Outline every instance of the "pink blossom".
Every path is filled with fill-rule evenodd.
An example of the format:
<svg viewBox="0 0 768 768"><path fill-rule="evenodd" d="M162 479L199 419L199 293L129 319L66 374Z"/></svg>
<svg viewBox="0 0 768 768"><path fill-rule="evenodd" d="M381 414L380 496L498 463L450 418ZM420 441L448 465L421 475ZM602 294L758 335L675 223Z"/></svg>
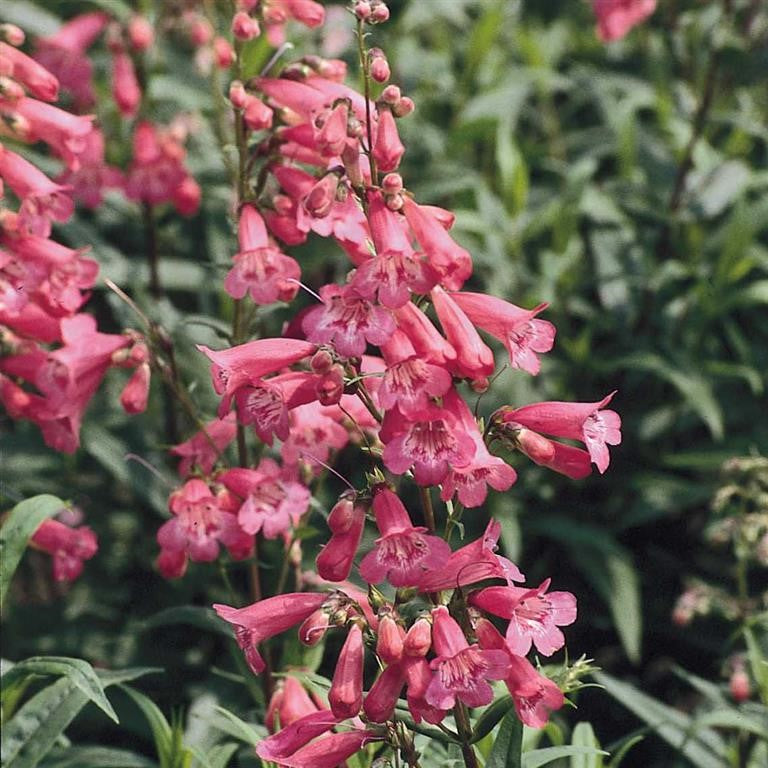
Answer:
<svg viewBox="0 0 768 768"><path fill-rule="evenodd" d="M386 487L381 487L375 491L373 507L381 537L375 541L374 549L363 558L360 565L360 575L368 583L379 583L386 580L395 587L416 586L420 583L423 574L435 568L451 554L447 543L438 537L426 534L426 528L413 526L407 511L398 497Z"/></svg>
<svg viewBox="0 0 768 768"><path fill-rule="evenodd" d="M549 352L554 344L555 327L547 321L534 318L549 305L544 303L531 310L525 310L507 302L489 295L465 292L451 293L451 298L463 311L472 323L503 342L509 353L511 366L535 375L540 371L540 363L535 354Z"/></svg>
<svg viewBox="0 0 768 768"><path fill-rule="evenodd" d="M457 588L491 578L502 578L509 584L513 582L522 582L526 579L514 563L495 553L501 532L501 524L492 519L488 524L482 538L476 540L453 552L443 566L425 575L420 582L420 589L425 592L431 592Z"/></svg>
<svg viewBox="0 0 768 768"><path fill-rule="evenodd" d="M457 359L457 352L449 342L443 338L426 315L411 302L409 302L395 312L398 329L403 332L410 342L414 350L426 360L432 363L446 367Z"/></svg>
<svg viewBox="0 0 768 768"><path fill-rule="evenodd" d="M91 559L96 553L98 549L97 537L89 527L85 526L74 528L68 526L56 520L46 520L40 525L31 538L31 543L37 548L50 554L53 558L53 574L56 582L73 581L81 574L85 561Z"/></svg>
<svg viewBox="0 0 768 768"><path fill-rule="evenodd" d="M90 208L95 208L102 204L104 190L111 188L123 188L123 175L119 170L106 164L104 135L100 129L94 127L85 138L83 151L78 154L79 166L78 170L65 170L58 180L72 189L72 195L80 202Z"/></svg>
<svg viewBox="0 0 768 768"><path fill-rule="evenodd" d="M249 204L241 210L239 225L239 240L240 252L234 256L234 266L226 276L224 286L228 293L235 298L242 299L247 292L256 304L269 304L279 301L290 301L297 293L300 268L294 259L282 253L270 243L263 219L255 207Z"/></svg>
<svg viewBox="0 0 768 768"><path fill-rule="evenodd" d="M380 105L378 112L378 121L372 154L379 169L383 172L393 171L398 167L405 150L399 136L395 120L391 109L386 105Z"/></svg>
<svg viewBox="0 0 768 768"><path fill-rule="evenodd" d="M273 735L259 742L256 747L256 753L262 759L284 765L283 760L289 757L295 752L315 738L330 730L338 724L338 720L328 708L307 713L302 717L284 725L281 722L281 730Z"/></svg>
<svg viewBox="0 0 768 768"><path fill-rule="evenodd" d="M318 403L314 402L295 408L291 414L291 426L288 438L281 447L281 455L286 466L298 471L299 466L305 466L317 476L325 470L322 464L327 464L332 450L341 450L349 441L349 435L346 429ZM343 415L337 408L335 412L340 419Z"/></svg>
<svg viewBox="0 0 768 768"><path fill-rule="evenodd" d="M317 713L320 708L316 702L312 700L304 687L297 678L291 675L286 675L278 684L270 700L265 717L265 724L270 731L274 732L277 722L282 730L307 715Z"/></svg>
<svg viewBox="0 0 768 768"><path fill-rule="evenodd" d="M453 707L457 698L472 708L491 703L493 692L487 681L504 679L509 669L508 655L502 650L482 650L476 645L469 645L461 629L443 605L433 609L433 646L437 656L429 665L436 673L429 684L425 696L427 703L439 709L447 710Z"/></svg>
<svg viewBox="0 0 768 768"><path fill-rule="evenodd" d="M383 723L392 718L401 691L406 681L404 670L401 664L394 664L385 668L366 695L364 703L364 710L368 719L375 723Z"/></svg>
<svg viewBox="0 0 768 768"><path fill-rule="evenodd" d="M565 702L564 695L553 681L540 674L527 659L511 652L504 639L492 623L486 619L482 618L475 623L475 633L482 648L507 651L510 666L505 682L513 698L516 712L521 721L526 725L533 728L542 728L547 724L550 712L561 708Z"/></svg>
<svg viewBox="0 0 768 768"><path fill-rule="evenodd" d="M265 664L257 649L258 644L264 640L281 633L306 619L326 601L326 595L318 593L287 593L268 598L243 608L237 608L220 604L212 605L220 617L235 626L236 638L252 671L259 675L265 668Z"/></svg>
<svg viewBox="0 0 768 768"><path fill-rule="evenodd" d="M377 634L376 655L386 664L393 664L399 662L402 658L404 645L404 641L406 636L405 630L395 620L392 615L384 615L380 620Z"/></svg>
<svg viewBox="0 0 768 768"><path fill-rule="evenodd" d="M112 87L114 99L122 118L130 118L136 115L141 99L141 92L133 61L130 55L121 51L113 54L112 63Z"/></svg>
<svg viewBox="0 0 768 768"><path fill-rule="evenodd" d="M199 431L185 442L171 448L170 453L182 458L179 467L179 475L188 476L194 467L198 467L203 474L209 474L220 455L235 438L237 426L234 413L230 413L222 419L215 419L207 423L204 430Z"/></svg>
<svg viewBox="0 0 768 768"><path fill-rule="evenodd" d="M18 220L18 226L23 233L44 237L48 237L51 229L50 220L65 221L73 214L74 206L67 188L52 181L33 165L17 154L0 145L0 175L5 183L10 187L21 202Z"/></svg>
<svg viewBox="0 0 768 768"><path fill-rule="evenodd" d="M592 0L594 11L597 17L598 25L598 36L605 42L616 40L625 36L630 29L643 21L656 10L656 0Z"/></svg>
<svg viewBox="0 0 768 768"><path fill-rule="evenodd" d="M0 58L3 62L4 73L23 84L32 95L44 101L56 101L58 97L59 81L48 69L16 48L0 41Z"/></svg>
<svg viewBox="0 0 768 768"><path fill-rule="evenodd" d="M328 542L317 556L316 563L317 573L324 579L330 582L340 582L348 578L364 530L366 509L362 504L357 504L348 498L341 498L331 511L328 518L328 525L332 534Z"/></svg>
<svg viewBox="0 0 768 768"><path fill-rule="evenodd" d="M397 408L390 409L385 415L380 436L385 445L382 457L387 469L396 474L402 474L412 467L417 484L425 486L441 484L451 467L466 467L471 461L476 450L474 440L463 430L458 414L450 408L431 405L422 411L406 416Z"/></svg>
<svg viewBox="0 0 768 768"><path fill-rule="evenodd" d="M426 362L419 356L414 355L398 362L393 363L387 367L378 392L379 401L383 409L389 410L397 406L404 415L426 410L431 398L440 397L448 392L452 384L452 376L444 368Z"/></svg>
<svg viewBox="0 0 768 768"><path fill-rule="evenodd" d="M384 308L375 305L361 296L350 286L341 286L330 284L319 289L324 304L311 309L304 317L302 325L309 341L320 344L332 344L341 357L354 357L362 355L366 348L366 342L375 345L383 344L395 330L395 322L390 312Z"/></svg>
<svg viewBox="0 0 768 768"><path fill-rule="evenodd" d="M149 392L150 378L151 373L149 364L145 362L138 365L134 373L129 380L121 393L120 400L121 404L126 412L130 414L136 414L141 413L146 410Z"/></svg>
<svg viewBox="0 0 768 768"><path fill-rule="evenodd" d="M288 757L279 760L279 764L288 768L334 768L362 749L365 744L380 737L366 731L356 730L330 734L317 739L306 746L298 750Z"/></svg>
<svg viewBox="0 0 768 768"><path fill-rule="evenodd" d="M356 716L362 707L363 699L363 668L364 652L362 632L358 624L353 624L349 632L339 655L328 698L334 716L340 719L350 718Z"/></svg>
<svg viewBox="0 0 768 768"><path fill-rule="evenodd" d="M472 273L472 260L470 254L449 236L432 210L428 207L419 205L409 197L404 197L403 211L416 239L424 252L429 262L441 275L441 285L450 290L459 290Z"/></svg>
<svg viewBox="0 0 768 768"><path fill-rule="evenodd" d="M486 588L472 595L470 599L472 604L493 614L510 620L506 636L506 642L511 652L521 656L527 655L532 643L544 656L549 656L564 645L564 636L557 626L567 626L575 621L577 613L575 596L568 592L554 592L546 594L551 580L547 579L537 589L527 589L511 586Z"/></svg>
<svg viewBox="0 0 768 768"><path fill-rule="evenodd" d="M541 433L569 439L579 440L585 443L591 459L602 474L607 469L610 459L607 445L618 445L621 441L621 419L614 410L602 410L611 400L616 392L612 392L601 401L592 403L545 402L533 404L514 409L504 409L502 418L505 424L516 424Z"/></svg>
<svg viewBox="0 0 768 768"><path fill-rule="evenodd" d="M255 534L261 531L267 539L274 539L296 525L308 508L310 496L309 489L302 484L285 478L283 472L277 463L271 459L262 459L257 469L235 468L225 472L217 478L231 491L244 500L237 513L237 519L241 528L248 534Z"/></svg>
<svg viewBox="0 0 768 768"><path fill-rule="evenodd" d="M169 507L173 517L161 526L157 534L157 539L162 551L157 564L166 578L176 578L182 576L186 566L186 558L201 562L211 562L218 557L220 543L225 545L235 559L242 559L251 555L253 540L239 527L233 508L234 500L225 493L214 494L206 483L198 479L190 479L181 488L172 494L169 500Z"/></svg>

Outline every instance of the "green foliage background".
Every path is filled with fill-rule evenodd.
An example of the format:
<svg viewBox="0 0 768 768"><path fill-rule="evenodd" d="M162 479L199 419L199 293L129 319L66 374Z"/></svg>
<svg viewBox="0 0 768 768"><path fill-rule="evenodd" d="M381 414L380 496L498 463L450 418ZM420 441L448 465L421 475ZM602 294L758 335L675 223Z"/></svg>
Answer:
<svg viewBox="0 0 768 768"><path fill-rule="evenodd" d="M625 435L606 474L575 483L518 460L519 481L506 495L492 494L487 509L504 524L504 547L533 583L552 575L554 586L578 594L581 618L567 633L570 657L588 654L605 670L673 706L682 703L690 689L669 671L673 663L719 683L722 659L729 648L728 628L712 619L702 631L674 627L669 616L685 574L701 570L727 580L729 562L700 550L698 539L723 460L768 447L768 107L768 17L760 3L661 0L655 16L619 43L599 43L588 3L562 0L541 3L506 0L406 0L391 3L393 18L373 38L388 53L395 81L418 107L400 126L407 152L401 174L418 198L457 211L456 237L472 251L476 267L469 289L491 292L528 307L545 300L559 336L537 379L506 370L481 402L481 410L548 399L597 400L614 388ZM182 611L228 597L214 567L193 564L185 580L166 584L153 569L154 533L164 519L167 494L176 482L168 457L167 406L157 388L148 414L128 419L116 405L122 379L115 374L91 406L77 456L56 456L27 425L3 422L2 490L7 504L44 491L75 501L99 535L102 549L69 591L51 585L47 559L32 552L25 554L4 619L4 657L19 659L38 654L79 657L110 668L146 664L166 669L143 684L166 712L218 700L235 712L249 712L259 694L234 681L227 643L206 613ZM75 246L91 245L105 275L130 292L142 308L171 332L186 382L211 417L216 405L196 342L223 346L230 306L221 284L236 240L228 217L229 185L216 139L209 82L190 67L190 51L181 41L162 48L151 83L152 115L165 121L181 108L197 116L188 164L204 190L202 211L189 222L166 210L160 216L161 273L168 296L158 303L148 299L140 210L117 196L59 229L60 238ZM603 745L616 741L641 724L603 692L594 688L578 695L579 710L557 718L561 726L589 720ZM89 708L70 732L150 750L135 711L117 695L121 731ZM48 32L56 16L116 3L9 1L4 13L33 32ZM313 241L299 249L305 282L314 286L344 275L345 257L327 244ZM107 331L137 324L128 308L100 287L89 305ZM696 764L652 737L636 748L634 765L661 766ZM114 113L101 113L113 162L126 162L128 130ZM253 331L276 332L287 311L260 311ZM330 482L318 492L318 509L328 509L339 489ZM227 566L237 589L247 585L247 565ZM297 29L299 52L314 49L318 36ZM267 52L258 42L248 50L255 73ZM340 470L354 478L355 458L342 455ZM107 71L107 54L96 51L97 71ZM157 469L154 474L126 455L135 454ZM266 564L279 562L278 550L266 549ZM465 516L471 531L484 524ZM304 546L311 563L313 540Z"/></svg>

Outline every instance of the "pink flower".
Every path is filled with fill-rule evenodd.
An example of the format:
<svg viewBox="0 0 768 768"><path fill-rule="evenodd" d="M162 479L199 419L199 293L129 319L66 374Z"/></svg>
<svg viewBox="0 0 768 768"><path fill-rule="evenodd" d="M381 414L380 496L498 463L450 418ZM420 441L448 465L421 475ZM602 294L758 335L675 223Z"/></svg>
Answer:
<svg viewBox="0 0 768 768"><path fill-rule="evenodd" d="M447 710L453 707L457 698L472 708L490 704L493 698L493 691L487 681L504 679L509 669L508 655L502 650L482 650L476 645L469 645L461 629L443 605L433 609L433 646L437 656L429 665L436 672L426 691L426 702L439 709Z"/></svg>
<svg viewBox="0 0 768 768"><path fill-rule="evenodd" d="M105 145L104 136L101 130L94 127L84 139L84 150L78 154L79 166L78 171L67 170L57 179L71 188L74 198L89 208L95 208L102 204L104 190L111 188L123 188L123 175L119 170L105 163Z"/></svg>
<svg viewBox="0 0 768 768"><path fill-rule="evenodd" d="M407 511L398 497L386 487L381 487L375 491L373 506L377 524L382 535L376 542L373 550L364 557L360 565L360 575L366 582L375 584L386 580L395 587L418 586L423 574L435 568L451 554L447 543L438 537L425 534L426 528L413 526Z"/></svg>
<svg viewBox="0 0 768 768"><path fill-rule="evenodd" d="M601 401L592 403L545 402L529 405L516 409L504 409L502 421L506 424L516 424L541 433L584 442L591 458L601 473L606 472L610 459L607 445L618 445L621 441L621 419L614 410L601 410L613 399L614 391Z"/></svg>
<svg viewBox="0 0 768 768"><path fill-rule="evenodd" d="M427 409L431 398L440 397L446 394L452 386L452 378L449 372L442 367L425 362L420 356L413 355L404 360L388 365L378 391L378 396L381 407L387 411L397 406L403 414L415 413Z"/></svg>
<svg viewBox="0 0 768 768"><path fill-rule="evenodd" d="M296 294L301 273L297 262L280 251L270 243L263 219L255 207L249 204L242 208L239 223L239 240L240 252L234 256L234 266L226 276L224 286L228 293L239 300L249 293L253 301L258 304L269 304L279 301L290 301Z"/></svg>
<svg viewBox="0 0 768 768"><path fill-rule="evenodd" d="M75 581L83 570L84 561L91 559L96 553L98 549L98 542L96 536L90 528L86 526L72 528L56 520L46 520L40 525L31 538L31 542L35 547L48 553L53 556L53 573L55 581Z"/></svg>
<svg viewBox="0 0 768 768"><path fill-rule="evenodd" d="M422 592L432 592L456 588L491 578L500 578L506 580L508 584L515 582L522 582L526 579L514 563L495 553L501 532L501 524L494 520L490 520L482 538L476 540L452 553L443 566L427 574L421 580L419 586Z"/></svg>
<svg viewBox="0 0 768 768"><path fill-rule="evenodd" d="M508 490L517 478L516 471L500 458L491 454L486 446L475 419L465 402L452 390L448 397L458 413L464 429L475 443L475 452L472 461L465 467L452 467L444 479L441 491L441 499L447 501L457 494L460 502L467 508L482 506L487 496L487 485L498 491Z"/></svg>
<svg viewBox="0 0 768 768"><path fill-rule="evenodd" d="M125 185L125 192L130 199L154 205L170 201L179 185L185 180L187 173L183 165L184 149L172 136L159 130L158 126L148 121L140 121L135 128L133 138L133 160L128 170Z"/></svg>
<svg viewBox="0 0 768 768"><path fill-rule="evenodd" d="M402 474L412 467L417 484L425 486L441 484L451 467L466 467L471 461L476 450L474 440L464 431L457 413L450 408L431 405L422 411L406 416L395 407L385 414L380 436L385 445L382 456L385 465L393 473Z"/></svg>
<svg viewBox="0 0 768 768"><path fill-rule="evenodd" d="M365 353L366 343L380 345L390 337L395 328L395 322L390 312L382 307L377 306L361 296L350 286L340 286L329 284L320 288L320 294L324 302L322 306L312 308L305 316L301 324L309 340L318 344L332 344L341 357L356 357Z"/></svg>
<svg viewBox="0 0 768 768"><path fill-rule="evenodd" d="M352 718L358 714L362 706L363 700L363 667L364 653L362 632L358 624L353 624L339 655L328 698L334 716L340 719Z"/></svg>
<svg viewBox="0 0 768 768"><path fill-rule="evenodd" d="M237 427L234 413L230 413L222 419L215 419L207 423L204 431L199 431L188 440L170 449L170 453L182 458L179 467L179 475L188 476L194 467L198 467L203 474L209 474L218 459L220 454L235 438Z"/></svg>
<svg viewBox="0 0 768 768"><path fill-rule="evenodd" d="M490 621L481 617L475 624L475 633L482 648L507 651L510 667L505 682L513 698L516 712L521 721L526 725L533 728L542 728L547 724L550 712L561 708L565 702L564 695L553 681L540 674L526 658L516 655L510 651L504 639Z"/></svg>
<svg viewBox="0 0 768 768"><path fill-rule="evenodd" d="M435 287L431 293L433 303L442 327L448 340L456 351L457 357L451 365L457 375L474 380L482 380L491 375L495 368L493 352L481 339L473 324L449 294L439 287Z"/></svg>
<svg viewBox="0 0 768 768"><path fill-rule="evenodd" d="M296 525L308 508L310 496L309 489L300 483L284 478L284 473L273 459L262 459L257 469L235 468L225 472L217 478L231 491L244 500L237 514L238 525L248 534L255 534L262 531L266 539L274 539Z"/></svg>
<svg viewBox="0 0 768 768"><path fill-rule="evenodd" d="M252 538L241 529L233 512L233 500L225 494L215 495L203 480L193 479L186 482L182 488L172 494L169 500L169 507L173 517L161 526L157 534L157 539L162 551L157 565L166 578L176 578L182 576L186 566L186 558L201 562L211 562L219 556L219 543L225 545L235 559L248 557L252 549Z"/></svg>
<svg viewBox="0 0 768 768"><path fill-rule="evenodd" d="M371 191L369 195L369 209L368 214L375 251L374 255L359 265L351 282L359 294L368 298L376 297L382 305L394 309L401 307L409 301L411 292L426 293L434 287L439 279L438 273L428 264L423 255L415 253L407 234L403 217L389 210L385 205L380 191Z"/></svg>
<svg viewBox="0 0 768 768"><path fill-rule="evenodd" d="M367 718L371 721L377 723L384 723L392 717L401 691L406 681L403 665L394 664L385 668L365 697L364 710Z"/></svg>
<svg viewBox="0 0 768 768"><path fill-rule="evenodd" d="M58 97L59 81L48 69L16 48L0 41L0 58L3 62L3 74L11 76L15 80L23 84L32 95L44 101L56 101Z"/></svg>
<svg viewBox="0 0 768 768"><path fill-rule="evenodd" d="M564 636L557 626L567 626L575 621L577 613L575 596L568 592L554 592L546 594L551 580L547 579L537 589L526 589L512 586L500 587L489 587L472 595L470 601L476 606L493 614L510 620L506 636L507 645L512 653L523 656L529 652L532 643L536 646L537 650L545 656L549 656L564 645Z"/></svg>
<svg viewBox="0 0 768 768"><path fill-rule="evenodd" d="M426 315L411 302L409 302L395 311L395 315L398 329L408 338L414 350L426 360L437 365L446 367L457 359L457 352L447 340L443 338Z"/></svg>
<svg viewBox="0 0 768 768"><path fill-rule="evenodd" d="M21 203L19 211L18 224L20 230L26 234L49 237L51 229L50 220L65 221L73 214L74 206L67 188L52 181L36 167L14 152L0 146L0 177L12 190Z"/></svg>
<svg viewBox="0 0 768 768"><path fill-rule="evenodd" d="M507 302L489 295L465 292L451 293L451 298L463 311L472 323L503 342L509 353L511 366L535 375L540 371L540 363L535 354L549 352L554 344L555 327L547 321L534 318L549 305L543 303L532 310L525 310Z"/></svg>
<svg viewBox="0 0 768 768"><path fill-rule="evenodd" d="M279 760L279 764L288 768L335 768L363 748L365 744L380 737L366 731L357 730L330 734L317 739L306 746L298 750L288 757Z"/></svg>
<svg viewBox="0 0 768 768"><path fill-rule="evenodd" d="M121 51L113 54L112 63L112 86L115 102L122 117L130 118L136 115L141 99L141 91L131 55Z"/></svg>
<svg viewBox="0 0 768 768"><path fill-rule="evenodd" d="M295 408L291 414L291 426L288 438L281 447L281 455L286 466L298 470L299 466L305 466L317 476L325 470L320 462L327 464L332 450L341 450L349 441L349 433L337 420L328 414L329 410L314 402ZM343 415L337 409L339 418Z"/></svg>
<svg viewBox="0 0 768 768"><path fill-rule="evenodd" d="M265 724L270 731L275 732L276 714L280 729L284 729L307 715L317 713L320 708L316 702L312 700L304 687L297 678L287 674L278 684L270 700L265 719Z"/></svg>
<svg viewBox="0 0 768 768"><path fill-rule="evenodd" d="M405 149L400 139L393 114L389 106L381 105L378 111L378 121L375 140L372 154L379 169L383 172L393 171L397 168L404 153Z"/></svg>
<svg viewBox="0 0 768 768"><path fill-rule="evenodd" d="M362 504L357 504L348 498L341 498L331 511L328 518L328 525L332 533L330 539L321 551L316 560L316 568L320 577L331 582L341 582L348 578L364 529L366 509Z"/></svg>
<svg viewBox="0 0 768 768"><path fill-rule="evenodd" d="M302 717L290 723L281 724L281 730L273 735L259 742L256 747L256 754L264 760L286 765L283 761L291 756L295 752L315 738L330 730L338 724L338 720L328 708L307 713Z"/></svg>
<svg viewBox="0 0 768 768"><path fill-rule="evenodd" d="M598 36L605 42L616 40L624 37L631 28L643 21L656 10L656 0L593 0L593 6L598 22Z"/></svg>
<svg viewBox="0 0 768 768"><path fill-rule="evenodd" d="M220 604L212 605L220 617L235 626L237 640L252 671L257 674L264 670L265 664L257 649L258 644L264 640L281 633L306 619L326 601L326 595L318 593L287 593L266 599L240 609Z"/></svg>
<svg viewBox="0 0 768 768"><path fill-rule="evenodd" d="M470 254L452 240L429 207L419 205L406 195L404 198L403 211L416 239L424 252L431 266L437 270L441 276L441 285L450 290L459 290L472 273L472 260Z"/></svg>
<svg viewBox="0 0 768 768"><path fill-rule="evenodd" d="M150 378L151 373L149 364L145 362L138 365L134 373L127 383L121 394L120 399L121 404L126 412L130 414L136 414L141 413L146 410L149 392Z"/></svg>

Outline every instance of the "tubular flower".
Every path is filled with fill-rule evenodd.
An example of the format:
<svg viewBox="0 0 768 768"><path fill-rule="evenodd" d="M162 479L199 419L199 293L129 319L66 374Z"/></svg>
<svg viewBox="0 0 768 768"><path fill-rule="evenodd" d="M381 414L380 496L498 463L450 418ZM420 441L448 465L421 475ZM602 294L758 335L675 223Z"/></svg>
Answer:
<svg viewBox="0 0 768 768"><path fill-rule="evenodd" d="M656 10L656 0L593 0L593 7L598 23L598 36L605 42L616 40L625 36L630 29L643 21Z"/></svg>
<svg viewBox="0 0 768 768"><path fill-rule="evenodd" d="M259 674L265 669L265 664L256 646L264 640L281 633L306 619L326 601L327 596L320 593L288 593L271 597L241 609L215 603L213 607L221 618L234 625L237 641L244 653L250 668L255 674Z"/></svg>
<svg viewBox="0 0 768 768"><path fill-rule="evenodd" d="M170 453L179 456L182 460L179 465L179 475L188 476L194 467L198 467L203 474L209 474L221 453L235 439L237 428L234 412L221 419L215 419L207 423L204 430L199 431L188 440L171 448Z"/></svg>
<svg viewBox="0 0 768 768"><path fill-rule="evenodd" d="M490 703L493 698L493 691L487 681L504 679L508 672L509 662L507 654L500 650L482 650L476 645L469 645L461 629L443 605L433 609L433 646L437 656L429 665L436 672L427 688L425 696L427 703L439 709L447 710L453 707L457 698L472 708Z"/></svg>
<svg viewBox="0 0 768 768"><path fill-rule="evenodd" d="M621 441L621 418L614 410L603 410L615 395L614 391L598 402L589 403L547 402L533 404L514 409L503 409L502 421L506 424L516 424L534 431L554 436L583 441L591 459L596 465L601 474L607 469L610 459L607 445L618 445Z"/></svg>
<svg viewBox="0 0 768 768"><path fill-rule="evenodd" d="M381 487L375 493L373 504L377 525L382 535L376 542L373 550L364 557L360 565L360 576L369 583L379 583L385 579L395 587L417 586L425 574L435 568L450 555L449 545L438 537L425 534L426 528L413 526L406 510L399 498L389 488Z"/></svg>
<svg viewBox="0 0 768 768"><path fill-rule="evenodd" d="M89 527L72 528L56 520L46 520L40 525L31 538L31 542L35 547L52 555L53 561L53 575L56 582L73 581L81 574L85 561L91 559L96 553L98 549L97 537Z"/></svg>
<svg viewBox="0 0 768 768"><path fill-rule="evenodd" d="M548 306L545 302L532 310L525 310L510 303L489 295L465 292L451 293L451 298L463 311L472 323L501 341L509 353L511 366L535 375L540 372L540 361L535 354L548 352L552 349L556 330L550 322L535 317Z"/></svg>
<svg viewBox="0 0 768 768"><path fill-rule="evenodd" d="M530 589L510 586L502 587L489 587L471 596L471 604L510 621L506 636L507 645L512 653L523 656L529 652L532 643L536 646L537 650L545 656L549 656L564 645L564 636L557 626L567 626L575 621L577 614L576 601L574 595L568 592L554 592L546 594L551 580L547 579L538 588Z"/></svg>
<svg viewBox="0 0 768 768"><path fill-rule="evenodd" d="M365 524L365 517L366 509L362 504L354 503L351 499L343 498L332 509L328 519L328 524L332 534L330 539L317 557L316 562L317 571L321 578L331 582L341 582L348 578L362 535Z"/></svg>
<svg viewBox="0 0 768 768"><path fill-rule="evenodd" d="M284 729L307 715L317 713L320 708L310 697L306 690L296 677L287 674L279 683L270 700L265 719L265 724L270 731L274 732L278 723L280 728Z"/></svg>
<svg viewBox="0 0 768 768"><path fill-rule="evenodd" d="M363 699L363 668L364 652L362 632L358 624L352 624L339 656L328 697L333 714L340 719L350 718L356 716L362 707Z"/></svg>

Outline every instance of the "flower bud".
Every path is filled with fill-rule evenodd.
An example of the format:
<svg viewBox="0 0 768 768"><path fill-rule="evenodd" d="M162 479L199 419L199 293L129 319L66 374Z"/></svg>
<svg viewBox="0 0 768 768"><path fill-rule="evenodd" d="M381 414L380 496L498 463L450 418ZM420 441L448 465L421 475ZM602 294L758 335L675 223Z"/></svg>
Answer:
<svg viewBox="0 0 768 768"><path fill-rule="evenodd" d="M401 659L403 651L403 643L405 634L403 630L390 615L385 615L379 622L376 652L380 659L386 664L392 664L397 663Z"/></svg>
<svg viewBox="0 0 768 768"><path fill-rule="evenodd" d="M357 624L353 624L340 653L328 697L329 703L334 716L340 719L355 717L359 712L363 703L363 668L364 652L362 631Z"/></svg>
<svg viewBox="0 0 768 768"><path fill-rule="evenodd" d="M150 48L154 40L154 33L152 25L146 17L141 15L134 15L129 22L127 30L130 43L134 51L141 52Z"/></svg>
<svg viewBox="0 0 768 768"><path fill-rule="evenodd" d="M267 130L272 126L273 112L266 104L253 95L247 94L243 117L244 121L248 128L254 131Z"/></svg>
<svg viewBox="0 0 768 768"><path fill-rule="evenodd" d="M133 414L141 413L146 410L149 392L150 376L150 367L148 363L142 363L137 368L129 380L122 392L120 398L120 402L126 413Z"/></svg>
<svg viewBox="0 0 768 768"><path fill-rule="evenodd" d="M403 650L406 655L411 656L424 657L428 652L432 644L431 631L431 624L426 618L419 618L411 627L406 634L403 646Z"/></svg>
<svg viewBox="0 0 768 768"><path fill-rule="evenodd" d="M176 210L183 216L192 216L198 211L202 195L202 191L199 185L192 176L187 175L173 192L171 201Z"/></svg>
<svg viewBox="0 0 768 768"><path fill-rule="evenodd" d="M322 218L328 216L336 200L336 193L339 181L338 176L334 173L329 173L317 182L304 200L304 208L313 218Z"/></svg>
<svg viewBox="0 0 768 768"><path fill-rule="evenodd" d="M369 52L370 60L370 73L373 80L379 83L386 83L389 79L391 74L388 62L383 52L378 48L374 48Z"/></svg>
<svg viewBox="0 0 768 768"><path fill-rule="evenodd" d="M415 105L413 101L410 97L402 97L393 105L392 110L395 117L400 118L407 116L415 109Z"/></svg>
<svg viewBox="0 0 768 768"><path fill-rule="evenodd" d="M389 85L381 92L381 101L392 106L402 99L402 95L399 87L395 85Z"/></svg>
<svg viewBox="0 0 768 768"><path fill-rule="evenodd" d="M308 646L313 646L320 642L329 626L329 616L321 607L310 615L300 626L298 632L298 636L301 643Z"/></svg>
<svg viewBox="0 0 768 768"><path fill-rule="evenodd" d="M398 194L386 196L385 200L386 206L390 211L396 212L402 210L404 203L404 198L402 194L398 193Z"/></svg>
<svg viewBox="0 0 768 768"><path fill-rule="evenodd" d="M326 406L338 404L344 391L344 368L339 364L335 364L328 372L318 384L316 387L317 396L320 404Z"/></svg>
<svg viewBox="0 0 768 768"><path fill-rule="evenodd" d="M235 60L235 54L231 45L227 39L218 35L213 42L213 48L216 66L220 69L225 70L231 67Z"/></svg>
<svg viewBox="0 0 768 768"><path fill-rule="evenodd" d="M402 191L403 187L403 179L399 173L388 173L383 179L381 184L383 192L388 195L393 195Z"/></svg>
<svg viewBox="0 0 768 768"><path fill-rule="evenodd" d="M330 513L328 519L328 526L333 534L342 534L348 532L352 526L355 520L354 503L350 498L342 498L335 504Z"/></svg>
<svg viewBox="0 0 768 768"><path fill-rule="evenodd" d="M326 349L319 349L313 356L310 361L310 366L313 372L317 374L324 374L328 372L333 364L333 357Z"/></svg>
<svg viewBox="0 0 768 768"><path fill-rule="evenodd" d="M237 109L243 109L247 102L247 95L243 83L239 80L235 80L230 84L229 91L229 99L233 107Z"/></svg>
<svg viewBox="0 0 768 768"><path fill-rule="evenodd" d="M537 433L525 428L521 428L516 435L516 439L520 450L533 461L538 464L545 464L549 462L554 458L555 452L555 448L550 440Z"/></svg>
<svg viewBox="0 0 768 768"><path fill-rule="evenodd" d="M357 0L354 7L354 13L357 18L363 21L367 20L371 14L371 4L366 0Z"/></svg>
<svg viewBox="0 0 768 768"><path fill-rule="evenodd" d="M750 679L742 663L735 664L729 682L729 689L732 697L737 703L741 703L749 698L751 693Z"/></svg>
<svg viewBox="0 0 768 768"><path fill-rule="evenodd" d="M257 20L253 18L245 11L238 11L233 17L231 25L231 31L236 39L244 42L256 38L260 33L260 28Z"/></svg>
<svg viewBox="0 0 768 768"><path fill-rule="evenodd" d="M473 391L479 394L485 393L489 389L490 383L487 377L478 377L471 381L471 387Z"/></svg>
<svg viewBox="0 0 768 768"><path fill-rule="evenodd" d="M209 22L201 16L195 15L189 27L189 35L192 43L196 48L209 43L213 36L213 30Z"/></svg>
<svg viewBox="0 0 768 768"><path fill-rule="evenodd" d="M10 23L0 24L0 40L7 43L12 46L17 47L23 44L25 39L25 33L17 26Z"/></svg>
<svg viewBox="0 0 768 768"><path fill-rule="evenodd" d="M370 19L370 23L381 23L386 22L390 16L389 8L382 2L378 3L372 7Z"/></svg>

